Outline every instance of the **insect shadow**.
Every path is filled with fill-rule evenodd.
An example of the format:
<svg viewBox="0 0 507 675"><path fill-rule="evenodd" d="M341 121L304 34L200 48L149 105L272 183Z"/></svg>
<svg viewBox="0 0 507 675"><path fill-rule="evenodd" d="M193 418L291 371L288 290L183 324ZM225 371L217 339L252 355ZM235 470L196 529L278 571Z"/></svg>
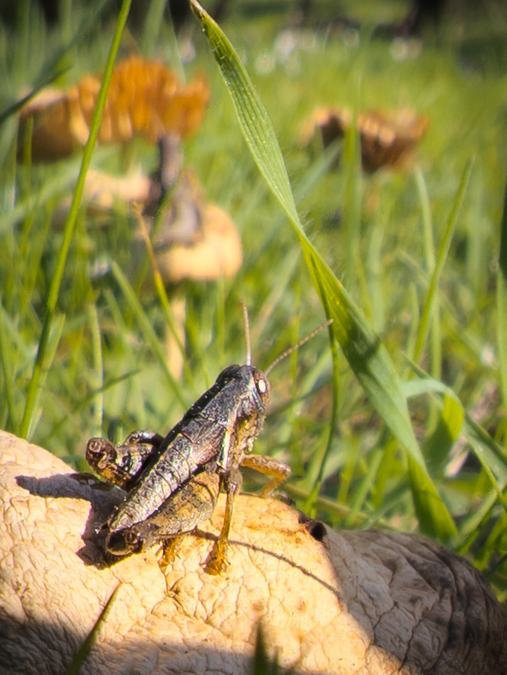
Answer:
<svg viewBox="0 0 507 675"><path fill-rule="evenodd" d="M78 557L87 565L93 565L100 568L110 565L111 561L106 559L100 541L97 537L97 531L100 525L123 499L125 495L123 491L99 480L90 473L81 473L77 472L57 474L45 477L22 475L16 477L17 484L32 495L44 498L68 498L87 501L91 506L81 537L85 546L77 551Z"/></svg>

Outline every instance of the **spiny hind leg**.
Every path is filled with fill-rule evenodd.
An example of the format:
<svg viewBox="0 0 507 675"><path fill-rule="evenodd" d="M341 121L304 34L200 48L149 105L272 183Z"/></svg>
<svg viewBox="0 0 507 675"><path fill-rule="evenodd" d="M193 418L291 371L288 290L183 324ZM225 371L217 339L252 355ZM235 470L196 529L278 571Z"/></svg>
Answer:
<svg viewBox="0 0 507 675"><path fill-rule="evenodd" d="M227 554L228 541L233 512L234 498L241 488L242 478L239 469L233 469L223 477L223 488L226 493L226 502L223 525L218 539L215 543L206 564L205 571L210 574L217 575L224 571L228 565Z"/></svg>
<svg viewBox="0 0 507 675"><path fill-rule="evenodd" d="M241 466L254 470L271 478L262 490L260 494L264 497L268 496L280 485L290 477L291 473L291 468L286 464L275 459L265 456L252 454L254 455L244 455L241 461Z"/></svg>

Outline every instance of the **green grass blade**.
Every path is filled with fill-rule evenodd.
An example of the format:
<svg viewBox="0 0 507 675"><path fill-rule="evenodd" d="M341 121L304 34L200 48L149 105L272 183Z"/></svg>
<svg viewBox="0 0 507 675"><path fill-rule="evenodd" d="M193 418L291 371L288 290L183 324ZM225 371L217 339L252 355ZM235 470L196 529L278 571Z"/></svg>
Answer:
<svg viewBox="0 0 507 675"><path fill-rule="evenodd" d="M479 506L467 517L460 523L460 530L455 542L456 550L459 554L464 555L468 552L473 543L476 539L485 523L488 519L497 501L497 492L493 490L490 493L483 497Z"/></svg>
<svg viewBox="0 0 507 675"><path fill-rule="evenodd" d="M465 412L463 420L463 430L469 442L474 453L496 491L499 501L503 501L502 492L507 486L507 465L505 452L483 427L473 420L469 414ZM462 403L453 391L444 384L430 377L414 364L411 364L413 369L421 379L408 384L405 389L409 396L418 395L422 393L439 394L450 400L454 399L457 406L463 409ZM453 418L461 416L454 413Z"/></svg>
<svg viewBox="0 0 507 675"><path fill-rule="evenodd" d="M134 211L147 252L155 289L157 295L165 317L167 328L181 356L183 364L183 370L186 381L190 382L193 378L192 372L188 366L185 357L185 349L178 331L177 325L166 288L163 280L150 237L148 229L144 219L137 205Z"/></svg>
<svg viewBox="0 0 507 675"><path fill-rule="evenodd" d="M466 415L465 426L465 431L473 449L474 453L484 469L486 474L496 490L499 500L503 502L505 508L507 508L507 496L502 495L507 487L507 459L503 450L487 432L487 431L476 422L468 415Z"/></svg>
<svg viewBox="0 0 507 675"><path fill-rule="evenodd" d="M428 277L433 274L435 267L435 256L432 218L430 201L427 187L423 172L419 169L416 169L414 176L420 204L422 225L422 238L424 250L424 255ZM442 360L440 307L439 306L439 297L437 293L434 298L433 308L431 313L430 332L431 375L436 379L440 379L441 375ZM413 354L417 332L414 330L414 341L406 352ZM419 330L421 326L420 321L414 321L414 326Z"/></svg>
<svg viewBox="0 0 507 675"><path fill-rule="evenodd" d="M8 421L7 428L15 428L15 382L12 371L12 364L16 362L11 353L12 346L9 343L7 332L4 326L4 313L1 296L0 299L0 365L4 383L3 390L5 404L7 408Z"/></svg>
<svg viewBox="0 0 507 675"><path fill-rule="evenodd" d="M158 36L163 25L164 13L166 6L166 0L153 0L147 5L141 44L141 53L147 57L153 58L156 53L157 41Z"/></svg>
<svg viewBox="0 0 507 675"><path fill-rule="evenodd" d="M421 207L422 225L424 253L425 260L427 269L431 272L434 268L435 264L433 228L430 203L427 186L422 171L418 168L414 173L414 177Z"/></svg>
<svg viewBox="0 0 507 675"><path fill-rule="evenodd" d="M504 194L504 200L503 211L500 226L500 248L498 269L497 276L497 335L499 358L500 379L503 403L505 407L507 404L507 185L506 183Z"/></svg>
<svg viewBox="0 0 507 675"><path fill-rule="evenodd" d="M104 607L97 618L91 630L74 655L71 662L65 671L65 675L78 675L81 671L81 669L98 638L99 631L107 619L120 588L122 585L120 581L111 594Z"/></svg>
<svg viewBox="0 0 507 675"><path fill-rule="evenodd" d="M331 407L331 418L326 443L315 480L309 498L306 502L305 507L309 510L312 508L321 486L324 479L326 465L332 452L335 430L338 425L338 412L339 390L338 376L339 362L339 356L336 344L333 340L331 344L333 364L332 396Z"/></svg>
<svg viewBox="0 0 507 675"><path fill-rule="evenodd" d="M58 302L62 280L68 257L69 251L75 232L79 208L81 203L84 190L86 176L100 128L108 90L117 53L119 49L124 28L130 8L131 0L123 0L116 25L115 31L109 52L95 110L93 116L88 140L84 149L81 166L68 216L65 223L62 244L58 257L54 274L51 281L46 302L46 309L35 362L31 379L29 384L23 416L19 432L21 436L28 438L30 432L43 370L47 367L46 360L50 333Z"/></svg>
<svg viewBox="0 0 507 675"><path fill-rule="evenodd" d="M105 381L99 390L91 390L88 395L80 399L72 408L56 421L54 425L52 426L48 435L50 437L56 436L65 425L68 424L69 416L73 415L78 412L87 408L90 403L94 403L98 394L102 394L102 395L112 388L121 383L126 381L130 378L139 374L139 369L134 369L109 380Z"/></svg>
<svg viewBox="0 0 507 675"><path fill-rule="evenodd" d="M65 315L59 313L55 313L52 318L51 324L47 340L43 366L40 371L39 375L38 384L33 401L33 410L30 422L29 432L33 433L38 419L40 415L40 410L38 410L38 403L40 395L43 390L48 373L54 360L63 330L65 322Z"/></svg>
<svg viewBox="0 0 507 675"><path fill-rule="evenodd" d="M94 384L93 407L93 415L95 431L97 435L102 434L104 402L104 395L103 391L104 383L104 375L101 334L97 309L95 304L90 304L87 309L88 316L90 327L93 356L93 376Z"/></svg>
<svg viewBox="0 0 507 675"><path fill-rule="evenodd" d="M345 262L346 267L344 272L349 284L356 286L358 282L359 268L361 261L360 250L361 228L362 186L361 151L359 135L355 121L346 131L343 146L343 155L342 159L344 168L345 180L343 199L343 220L345 236L346 257Z"/></svg>
<svg viewBox="0 0 507 675"><path fill-rule="evenodd" d="M470 160L467 164L461 178L460 184L449 214L438 250L434 268L432 272L426 296L424 302L414 347L413 360L418 363L423 352L426 341L430 328L433 310L436 302L438 286L443 268L447 259L448 254L458 217L466 192L472 170L473 160Z"/></svg>
<svg viewBox="0 0 507 675"><path fill-rule="evenodd" d="M240 127L253 158L271 190L287 214L300 243L311 278L333 323L332 332L373 405L406 451L413 498L421 529L427 533L444 539L454 534L456 530L454 522L427 471L411 425L406 401L396 372L387 351L343 286L309 240L303 230L278 142L268 115L234 49L221 29L195 0L191 0L191 5L202 26L231 96Z"/></svg>
<svg viewBox="0 0 507 675"><path fill-rule="evenodd" d="M303 234L286 169L275 133L267 112L256 93L247 74L228 39L217 24L195 0L191 0L191 7L200 21L232 98L236 113L247 144L261 173L291 220L299 225L302 234Z"/></svg>
<svg viewBox="0 0 507 675"><path fill-rule="evenodd" d="M113 261L112 266L112 273L137 319L142 330L145 338L158 360L161 367L162 372L166 377L168 384L175 395L183 410L188 409L188 403L182 395L180 387L171 373L167 364L163 348L158 338L131 285L117 264Z"/></svg>

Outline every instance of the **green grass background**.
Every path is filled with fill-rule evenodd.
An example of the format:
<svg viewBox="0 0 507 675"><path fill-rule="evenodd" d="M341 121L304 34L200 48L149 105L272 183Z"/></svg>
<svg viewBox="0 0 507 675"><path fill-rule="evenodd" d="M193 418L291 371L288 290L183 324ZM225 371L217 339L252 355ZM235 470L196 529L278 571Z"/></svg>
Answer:
<svg viewBox="0 0 507 675"><path fill-rule="evenodd" d="M318 27L293 31L289 4L235 3L223 26L242 59L271 118L284 157L306 233L349 292L387 348L408 397L412 423L432 479L457 524L457 534L445 543L484 570L501 600L507 598L507 546L505 420L506 370L503 277L499 263L506 170L507 16L500 2L483 2L474 15L463 12L445 17L436 36L432 33L402 61L396 55L403 45L371 38L371 25L404 15L405 3L391 2L342 5L363 22L361 33L333 31L326 25L333 3L314 3ZM245 359L239 300L249 307L255 363L262 367L323 319L323 306L311 283L298 242L250 156L240 132L230 100L196 19L176 41L171 26L158 20L164 3L151 1L146 20L124 32L120 54L137 53L160 58L188 77L203 70L211 82L212 98L203 129L185 144L186 161L197 173L209 197L227 209L241 230L245 263L234 280L205 284L186 283L179 291L187 300L185 371L175 388L160 355L167 316L149 282L149 263L134 264L132 249L133 216L119 209L107 225L80 210L48 339L48 350L28 431L29 438L84 470L83 449L88 437L101 433L117 441L134 428L169 429L225 365ZM273 408L255 450L289 461L295 475L286 489L304 509L339 527L388 527L405 531L418 531L405 455L368 399L339 348L332 368L329 342L323 333L272 373ZM26 144L22 161L16 162L16 115L6 113L0 129L0 397L0 426L15 433L23 432L27 400L48 297L64 235L53 223L60 200L74 192L80 156L48 167L31 165ZM67 87L85 73L103 71L117 18L97 20L94 14L103 3L82 6L63 1L61 22L49 29L31 2L20 2L17 21L0 33L1 109L8 111L24 90L57 75L57 83ZM357 109L413 107L430 119L430 126L411 171L363 176L359 170L353 137L326 155L299 146L300 122L319 104L348 105ZM138 141L129 149L96 148L93 165L123 173L135 162L149 172L156 164L156 150ZM447 250L442 244L464 172L472 159L472 169ZM424 313L433 271L442 262L429 318ZM450 476L457 441L467 460ZM113 270L103 276L94 273L102 266ZM184 61L191 45L196 58ZM332 159L340 151L339 167Z"/></svg>

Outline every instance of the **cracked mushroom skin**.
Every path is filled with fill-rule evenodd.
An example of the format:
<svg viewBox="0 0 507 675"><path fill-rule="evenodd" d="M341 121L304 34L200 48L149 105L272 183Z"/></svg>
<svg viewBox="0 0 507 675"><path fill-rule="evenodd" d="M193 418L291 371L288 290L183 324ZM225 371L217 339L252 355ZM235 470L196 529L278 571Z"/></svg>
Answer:
<svg viewBox="0 0 507 675"><path fill-rule="evenodd" d="M253 647L261 624L269 654L276 654L281 666L302 673L372 674L459 673L494 675L507 672L506 624L504 615L479 573L461 558L424 539L402 534L373 532L336 532L322 524L304 520L296 510L280 501L240 495L235 502L235 516L231 533L230 566L222 576L207 576L202 565L222 522L224 502L221 497L212 519L197 533L184 537L170 566L163 573L157 563L157 549L150 549L110 566L104 565L94 537L94 527L118 499L118 491L101 489L45 450L0 431L0 499L2 514L0 597L0 672L28 675L65 672L79 648L90 633L112 593L118 589L80 672L89 675L136 673L251 673Z"/></svg>

